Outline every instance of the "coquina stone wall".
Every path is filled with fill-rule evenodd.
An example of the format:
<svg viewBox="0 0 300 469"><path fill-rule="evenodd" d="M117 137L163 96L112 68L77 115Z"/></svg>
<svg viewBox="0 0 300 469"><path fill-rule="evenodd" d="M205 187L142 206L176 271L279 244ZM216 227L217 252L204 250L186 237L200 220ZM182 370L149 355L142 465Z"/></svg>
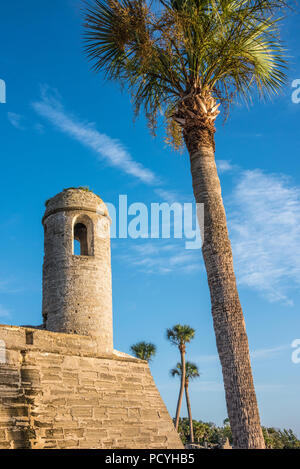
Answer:
<svg viewBox="0 0 300 469"><path fill-rule="evenodd" d="M110 249L110 220L106 205L98 196L87 190L69 188L47 201L43 223L45 235L45 251L43 269L43 327L39 329L24 327L0 326L0 448L20 449L77 448L101 448L114 449L135 448L158 449L183 447L172 421L155 385L147 363L113 349L111 268ZM74 245L76 241L80 242L80 253L75 253Z"/></svg>
<svg viewBox="0 0 300 469"><path fill-rule="evenodd" d="M20 327L0 326L0 339L5 345L5 363L0 363L0 448L22 449L71 448L118 448L174 449L183 447L172 421L155 385L147 363L116 351L107 355L97 351L97 340L86 336L72 335Z"/></svg>
<svg viewBox="0 0 300 469"><path fill-rule="evenodd" d="M112 298L110 237L110 225L111 221L106 206L100 197L90 191L71 188L63 191L47 201L45 214L43 218L44 234L43 293L43 316L45 329L55 332L60 332L92 336L98 339L98 345L104 353L113 351ZM75 255L74 246L76 239L82 245L80 255Z"/></svg>

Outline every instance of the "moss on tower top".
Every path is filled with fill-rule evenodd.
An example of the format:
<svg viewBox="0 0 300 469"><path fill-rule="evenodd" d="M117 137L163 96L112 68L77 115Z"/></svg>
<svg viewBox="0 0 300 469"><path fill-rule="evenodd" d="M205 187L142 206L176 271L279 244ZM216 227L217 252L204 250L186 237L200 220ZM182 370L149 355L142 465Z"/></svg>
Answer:
<svg viewBox="0 0 300 469"><path fill-rule="evenodd" d="M78 188L74 187L70 187L63 190L63 192L70 190L79 190L87 192L94 192L90 190L88 186L79 186Z"/></svg>
<svg viewBox="0 0 300 469"><path fill-rule="evenodd" d="M71 187L63 189L62 193L63 192L66 192L70 190L81 191L88 192L92 194L93 194L98 197L101 202L103 202L103 201L100 196L96 194L91 190L90 190L88 186L81 186L77 187ZM45 201L45 205L47 208L48 203L50 202L51 198L50 198Z"/></svg>

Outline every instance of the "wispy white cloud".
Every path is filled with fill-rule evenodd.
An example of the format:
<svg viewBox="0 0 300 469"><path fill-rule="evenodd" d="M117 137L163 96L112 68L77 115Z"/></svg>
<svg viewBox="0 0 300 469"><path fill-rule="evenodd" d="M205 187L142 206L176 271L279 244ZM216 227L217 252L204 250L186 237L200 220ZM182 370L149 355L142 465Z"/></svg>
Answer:
<svg viewBox="0 0 300 469"><path fill-rule="evenodd" d="M193 393L200 392L224 392L224 385L221 381L209 380L201 380L200 378L200 380L193 382L192 391ZM174 381L170 381L170 382L158 385L161 390L170 390L170 392L176 387L177 387L175 382Z"/></svg>
<svg viewBox="0 0 300 469"><path fill-rule="evenodd" d="M237 168L236 167L236 166L232 164L230 160L216 160L216 163L218 171L221 174L226 172L230 172Z"/></svg>
<svg viewBox="0 0 300 469"><path fill-rule="evenodd" d="M23 115L11 112L8 112L7 115L9 121L11 125L13 125L16 129L21 130L33 130L39 133L43 133L44 129L44 127L41 123L37 122L33 122L29 119Z"/></svg>
<svg viewBox="0 0 300 469"><path fill-rule="evenodd" d="M16 128L20 130L22 130L24 129L22 124L23 118L23 116L19 114L11 112L8 112L7 115L9 122Z"/></svg>
<svg viewBox="0 0 300 469"><path fill-rule="evenodd" d="M1 305L0 306L0 318L3 319L9 319L11 316L11 312L6 308Z"/></svg>
<svg viewBox="0 0 300 469"><path fill-rule="evenodd" d="M49 92L49 88L45 87L42 91L42 96L41 100L33 103L33 107L38 114L49 121L62 132L68 135L96 153L100 159L130 175L149 185L154 185L160 183L157 177L152 171L133 159L131 155L121 142L106 135L98 131L93 123L83 122L72 115L65 110L57 94L53 97L53 91Z"/></svg>
<svg viewBox="0 0 300 469"><path fill-rule="evenodd" d="M44 133L44 126L42 124L38 123L34 124L34 130L41 134Z"/></svg>
<svg viewBox="0 0 300 469"><path fill-rule="evenodd" d="M201 379L194 382L190 391L195 395L195 393L207 392L211 393L218 392L224 393L224 385L222 381L214 380L205 380ZM256 391L260 393L269 393L276 392L285 391L287 385L280 383L265 383L256 383L255 386ZM160 384L160 389L164 390L168 389L171 391L174 387L174 382L168 382L170 383Z"/></svg>
<svg viewBox="0 0 300 469"><path fill-rule="evenodd" d="M180 243L170 243L169 241L166 243L161 240L157 240L156 242L147 242L142 245L134 245L127 254L119 256L125 262L132 265L140 271L150 274L167 274L175 271L186 274L192 273L200 270L202 266L199 251L184 249L184 245Z"/></svg>
<svg viewBox="0 0 300 469"><path fill-rule="evenodd" d="M239 181L233 192L229 206L229 225L233 248L236 271L239 284L252 288L260 292L271 302L282 301L288 304L292 304L289 294L291 287L299 287L300 281L300 188L293 186L288 178L282 175L267 174L258 169L251 171L242 171L239 176Z"/></svg>
<svg viewBox="0 0 300 469"><path fill-rule="evenodd" d="M156 188L154 192L160 199L159 203L160 202L166 202L170 204L177 203L181 203L184 199L184 202L188 202L187 197L184 197L175 191L166 190L161 188Z"/></svg>
<svg viewBox="0 0 300 469"><path fill-rule="evenodd" d="M279 355L286 350L290 350L291 346L288 344L267 348L257 349L250 352L251 360L264 360L271 359ZM192 357L192 360L201 364L210 364L219 363L219 358L217 354L212 354L210 355L203 355Z"/></svg>
<svg viewBox="0 0 300 469"><path fill-rule="evenodd" d="M202 355L193 357L192 360L201 364L204 364L215 363L219 362L219 358L217 354L212 354L208 355Z"/></svg>
<svg viewBox="0 0 300 469"><path fill-rule="evenodd" d="M224 392L224 384L220 381L203 381L199 380L198 382L193 383L193 392ZM282 384L257 383L255 386L256 390L261 393L264 392L274 392L283 390L286 386Z"/></svg>
<svg viewBox="0 0 300 469"><path fill-rule="evenodd" d="M277 347L260 349L254 350L251 354L251 358L254 359L263 359L274 358L274 357L279 355L284 351L286 350L290 350L290 345L282 345Z"/></svg>
<svg viewBox="0 0 300 469"><path fill-rule="evenodd" d="M256 391L261 392L259 393L266 392L268 393L272 392L281 391L286 389L286 385L285 384L261 383L257 383L255 386Z"/></svg>
<svg viewBox="0 0 300 469"><path fill-rule="evenodd" d="M20 293L24 291L24 288L22 287L16 287L15 285L16 281L14 279L11 279L7 280L0 280L0 292L2 292L6 294L16 294Z"/></svg>
<svg viewBox="0 0 300 469"><path fill-rule="evenodd" d="M224 392L224 384L220 381L206 380L208 381L202 380L197 381L199 382L194 382L193 385L193 392Z"/></svg>
<svg viewBox="0 0 300 469"><path fill-rule="evenodd" d="M0 291L6 290L8 287L9 282L7 281L0 280Z"/></svg>

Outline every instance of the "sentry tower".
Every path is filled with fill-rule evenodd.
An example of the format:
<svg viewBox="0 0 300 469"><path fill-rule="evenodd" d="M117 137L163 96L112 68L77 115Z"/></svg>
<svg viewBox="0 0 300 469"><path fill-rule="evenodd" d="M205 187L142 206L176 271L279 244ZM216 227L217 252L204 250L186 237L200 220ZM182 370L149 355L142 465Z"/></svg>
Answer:
<svg viewBox="0 0 300 469"><path fill-rule="evenodd" d="M111 269L110 236L110 220L107 208L103 201L96 195L90 191L82 188L78 189L69 188L47 201L43 222L45 237L44 249L43 282L43 309L44 327L49 331L90 336L97 339L99 350L110 353L113 349L112 302Z"/></svg>

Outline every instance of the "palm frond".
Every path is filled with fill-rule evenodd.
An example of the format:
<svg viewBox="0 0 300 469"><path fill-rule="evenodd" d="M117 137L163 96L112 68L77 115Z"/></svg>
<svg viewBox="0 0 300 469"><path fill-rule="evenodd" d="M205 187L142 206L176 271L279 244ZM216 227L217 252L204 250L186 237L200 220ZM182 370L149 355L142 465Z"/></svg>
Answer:
<svg viewBox="0 0 300 469"><path fill-rule="evenodd" d="M134 356L140 359L148 361L148 362L152 360L156 353L156 347L154 344L145 342L138 342L130 347L130 351L134 354Z"/></svg>
<svg viewBox="0 0 300 469"><path fill-rule="evenodd" d="M189 381L197 378L200 377L200 373L196 364L188 361L187 360L185 365L186 369L186 379ZM182 373L182 367L181 363L178 362L174 368L170 370L170 375L173 377L177 376L181 377Z"/></svg>
<svg viewBox="0 0 300 469"><path fill-rule="evenodd" d="M234 99L241 97L249 100L255 90L262 97L277 93L286 80L286 51L280 39L279 28L283 18L278 14L286 5L285 0L159 0L155 7L145 0L91 0L86 4L85 15L85 50L95 72L103 72L107 79L116 80L130 91L136 114L143 109L148 119L151 128L155 129L158 112L165 113L168 129L176 137L181 128L172 121L171 109L176 110L187 96L193 94L201 96L212 96L223 105L226 112ZM178 137L176 147L180 146Z"/></svg>
<svg viewBox="0 0 300 469"><path fill-rule="evenodd" d="M167 339L174 345L179 346L183 345L186 343L188 343L194 338L195 334L195 330L189 326L187 325L183 325L177 324L170 329L167 329L166 334Z"/></svg>

